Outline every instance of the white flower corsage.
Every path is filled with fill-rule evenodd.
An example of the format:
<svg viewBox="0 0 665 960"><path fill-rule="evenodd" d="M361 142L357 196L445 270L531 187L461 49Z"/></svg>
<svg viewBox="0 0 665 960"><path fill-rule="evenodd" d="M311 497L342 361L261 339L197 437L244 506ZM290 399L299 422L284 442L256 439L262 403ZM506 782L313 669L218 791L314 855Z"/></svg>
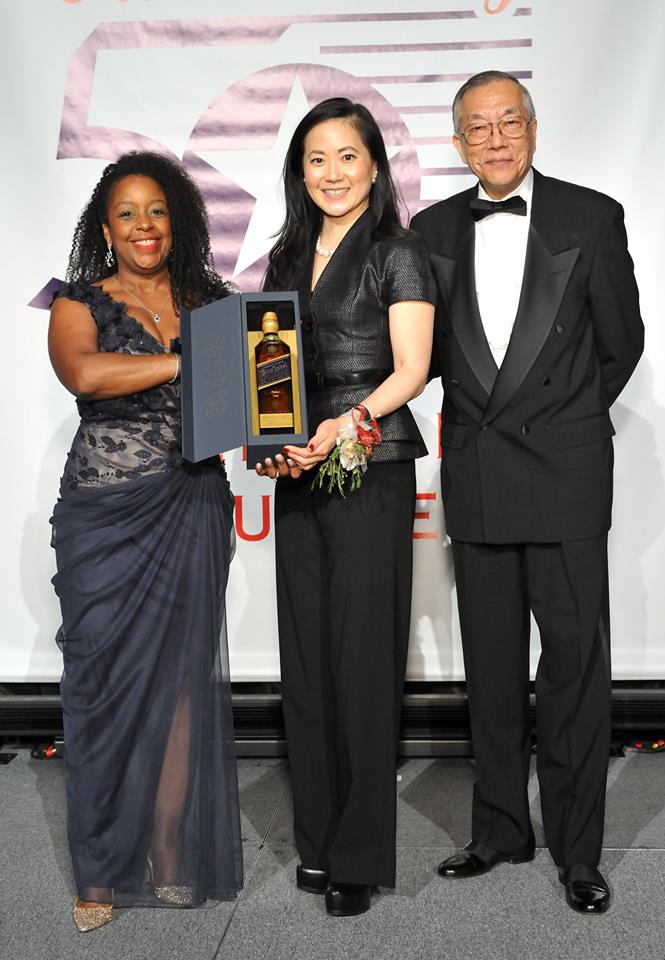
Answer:
<svg viewBox="0 0 665 960"><path fill-rule="evenodd" d="M358 489L362 482L362 478L367 469L367 462L377 444L381 442L381 434L376 418L371 418L366 408L360 404L343 415L343 422L337 434L336 444L320 467L311 487L325 488L331 494L335 489L343 496Z"/></svg>

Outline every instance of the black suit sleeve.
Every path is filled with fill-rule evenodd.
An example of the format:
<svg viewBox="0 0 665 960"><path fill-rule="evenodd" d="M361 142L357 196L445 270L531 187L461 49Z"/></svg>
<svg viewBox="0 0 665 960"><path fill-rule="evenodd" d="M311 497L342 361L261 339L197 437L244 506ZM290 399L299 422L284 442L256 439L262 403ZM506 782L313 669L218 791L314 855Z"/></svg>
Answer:
<svg viewBox="0 0 665 960"><path fill-rule="evenodd" d="M616 203L601 229L590 272L589 291L596 346L600 358L603 378L609 404L615 401L631 375L643 351L644 330L639 307L639 296L633 270L633 262L629 254L622 207Z"/></svg>

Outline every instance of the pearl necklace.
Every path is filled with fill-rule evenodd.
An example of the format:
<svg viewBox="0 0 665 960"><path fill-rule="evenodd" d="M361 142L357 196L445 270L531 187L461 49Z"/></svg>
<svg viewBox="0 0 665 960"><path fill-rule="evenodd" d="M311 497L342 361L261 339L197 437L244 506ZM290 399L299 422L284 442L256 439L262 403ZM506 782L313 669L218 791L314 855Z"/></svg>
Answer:
<svg viewBox="0 0 665 960"><path fill-rule="evenodd" d="M152 309L147 306L130 290L122 283L117 273L115 279L119 286L130 296L144 309L150 314L152 319L155 324L159 324L161 321L161 315L170 300L172 295L170 289L165 301L159 311L155 313Z"/></svg>
<svg viewBox="0 0 665 960"><path fill-rule="evenodd" d="M328 248L321 247L321 235L319 235L316 244L316 253L323 257L328 258L337 250L337 246Z"/></svg>

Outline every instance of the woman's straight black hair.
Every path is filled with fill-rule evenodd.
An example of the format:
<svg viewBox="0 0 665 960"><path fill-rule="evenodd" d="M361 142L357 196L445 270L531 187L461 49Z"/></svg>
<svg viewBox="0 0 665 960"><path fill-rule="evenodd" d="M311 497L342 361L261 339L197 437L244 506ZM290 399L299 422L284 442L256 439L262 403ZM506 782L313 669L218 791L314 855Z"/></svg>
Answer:
<svg viewBox="0 0 665 960"><path fill-rule="evenodd" d="M298 124L288 148L283 169L283 179L286 207L285 219L270 254L264 285L265 290L292 289L296 283L314 235L320 232L323 214L309 196L303 180L304 141L307 135L317 125L333 119L347 120L354 126L377 168L376 182L372 185L369 198L369 211L374 239L406 234L400 220L398 192L392 176L383 138L375 119L365 106L345 98L338 97L325 100L313 107Z"/></svg>

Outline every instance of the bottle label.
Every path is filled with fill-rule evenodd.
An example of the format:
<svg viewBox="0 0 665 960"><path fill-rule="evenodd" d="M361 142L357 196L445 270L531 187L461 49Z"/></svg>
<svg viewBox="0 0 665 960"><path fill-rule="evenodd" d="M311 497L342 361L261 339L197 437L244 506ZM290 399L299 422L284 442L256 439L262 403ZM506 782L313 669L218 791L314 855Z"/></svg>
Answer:
<svg viewBox="0 0 665 960"><path fill-rule="evenodd" d="M292 429L294 426L294 417L292 413L259 413L259 425L260 429L270 429L281 428Z"/></svg>
<svg viewBox="0 0 665 960"><path fill-rule="evenodd" d="M291 379L291 358L288 354L286 355L256 363L257 390L261 390L274 385Z"/></svg>

